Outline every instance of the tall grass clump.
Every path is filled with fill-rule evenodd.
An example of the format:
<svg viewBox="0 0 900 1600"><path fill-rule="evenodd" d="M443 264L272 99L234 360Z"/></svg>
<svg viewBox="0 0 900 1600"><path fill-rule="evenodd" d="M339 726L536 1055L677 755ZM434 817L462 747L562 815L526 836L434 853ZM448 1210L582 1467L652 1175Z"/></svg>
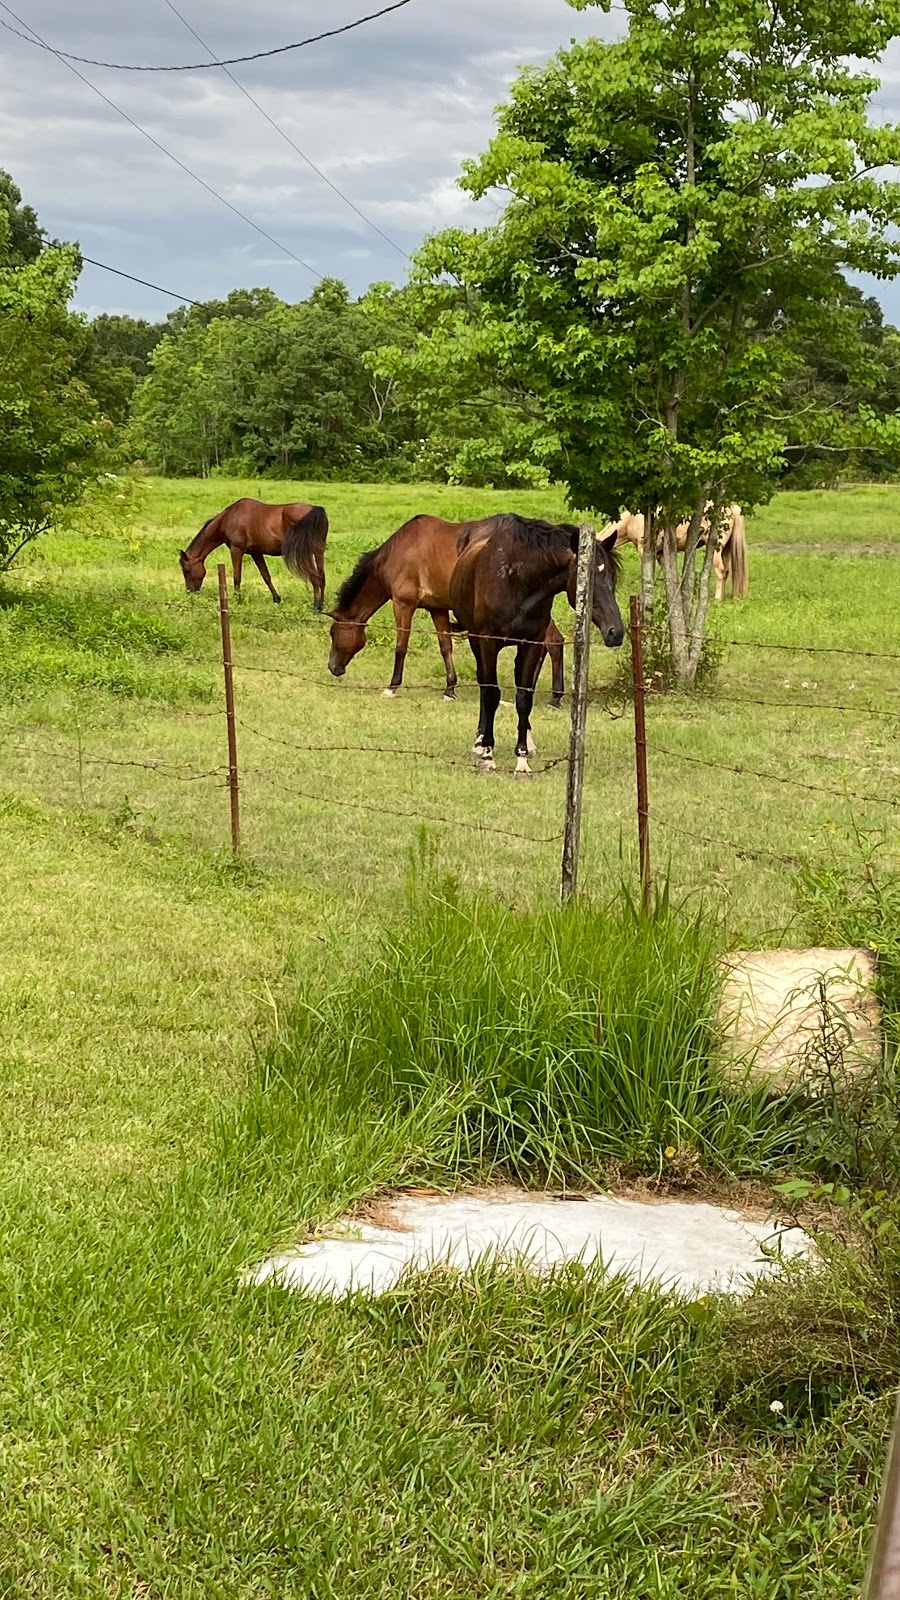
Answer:
<svg viewBox="0 0 900 1600"><path fill-rule="evenodd" d="M435 1116L444 1115L444 1159L456 1172L501 1169L522 1179L598 1173L611 1161L674 1175L701 1165L720 1170L755 1171L773 1159L785 1131L759 1091L726 1089L717 1075L719 977L717 925L704 913L675 906L664 893L646 917L624 892L608 903L580 903L532 914L510 909L485 897L467 898L452 887L413 896L404 926L380 938L367 968L317 1006L301 1000L267 1067L267 1084L299 1088L313 1070L318 1078L326 1056L332 1076L378 1107L427 1108L432 1136Z"/></svg>

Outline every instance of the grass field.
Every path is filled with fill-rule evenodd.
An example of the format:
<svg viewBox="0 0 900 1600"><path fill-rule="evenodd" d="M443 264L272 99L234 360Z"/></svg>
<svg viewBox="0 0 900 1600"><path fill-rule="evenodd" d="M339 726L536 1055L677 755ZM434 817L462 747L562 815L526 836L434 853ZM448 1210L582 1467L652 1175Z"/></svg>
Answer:
<svg viewBox="0 0 900 1600"><path fill-rule="evenodd" d="M327 678L327 640L304 587L277 572L285 603L274 608L251 568L234 622L246 858L230 862L214 572L199 597L186 597L174 557L209 514L242 492L286 500L297 485L152 481L138 521L118 536L89 529L47 538L0 590L0 997L3 1135L0 1594L41 1597L456 1596L845 1596L858 1581L895 1373L888 1316L861 1265L835 1266L835 1348L823 1317L810 1355L786 1298L769 1306L765 1363L750 1313L684 1306L575 1273L546 1289L488 1272L467 1289L437 1278L374 1306L331 1307L234 1293L236 1271L263 1249L332 1216L377 1186L444 1171L466 1128L417 1085L344 1078L318 1034L297 1027L298 987L334 1020L336 984L373 1012L378 992L352 989L387 928L405 927L404 887L411 868L525 911L551 905L558 879L565 767L513 782L512 711L501 710L497 779L475 777L467 760L476 718L471 662L460 643L461 697L444 704L437 645L420 619L401 696L384 701L394 642L386 615L342 684ZM783 496L750 523L752 597L717 614L721 639L883 652L870 657L727 648L715 693L651 705L651 802L657 867L677 891L705 890L718 939L743 943L844 936L840 881L874 845L881 873L897 869L896 808L821 790L897 797L900 627L900 489ZM599 903L634 876L633 751L629 719L615 695L591 709L583 881ZM322 484L304 487L330 509L329 593L359 555L419 508L462 517L507 505L511 496L460 490ZM545 679L535 724L540 766L566 753L566 715L550 713ZM806 789L665 757L661 749L820 786ZM286 1049L295 1065L286 1098L261 1092ZM561 515L560 496L516 494L521 510ZM591 668L598 689L612 684L617 662L598 647ZM618 1130L620 1155L647 1120L637 1104ZM557 1003L533 1014L534 1029L564 1015ZM744 1169L732 1129L727 1167ZM810 863L805 879L779 858Z"/></svg>

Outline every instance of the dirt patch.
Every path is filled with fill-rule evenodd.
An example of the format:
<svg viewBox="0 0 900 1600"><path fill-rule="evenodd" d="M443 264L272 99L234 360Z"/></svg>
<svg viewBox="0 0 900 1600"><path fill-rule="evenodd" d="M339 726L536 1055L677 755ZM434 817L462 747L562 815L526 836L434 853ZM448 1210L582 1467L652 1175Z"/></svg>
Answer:
<svg viewBox="0 0 900 1600"><path fill-rule="evenodd" d="M726 1060L754 1057L754 1075L781 1090L795 1085L808 1072L824 1064L826 1053L853 1072L880 1060L882 1045L880 1008L874 991L875 953L862 948L738 952L726 958L722 1021L727 1040Z"/></svg>

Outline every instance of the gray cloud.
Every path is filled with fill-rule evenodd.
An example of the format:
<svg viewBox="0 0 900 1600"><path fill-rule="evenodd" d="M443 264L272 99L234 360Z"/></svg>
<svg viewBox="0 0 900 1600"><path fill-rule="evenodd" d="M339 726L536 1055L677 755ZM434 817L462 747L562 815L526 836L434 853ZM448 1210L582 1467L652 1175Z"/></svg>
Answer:
<svg viewBox="0 0 900 1600"><path fill-rule="evenodd" d="M475 207L454 184L462 158L482 150L492 131L493 111L520 63L543 59L572 37L616 33L621 16L574 12L558 0L416 0L412 5L359 31L297 53L234 69L245 85L317 165L407 253L430 229L451 223L475 225L493 216L488 202ZM87 254L196 299L223 294L236 285L269 284L288 299L306 294L315 278L200 188L55 59L4 33L0 37L0 136L3 158L52 235L78 239ZM337 273L358 293L374 278L403 278L406 263L300 160L220 71L153 76L123 74L85 67L80 70L171 151L281 243L321 273ZM137 62L199 61L204 53L164 0L145 0L126 6L107 0L32 0L20 14L51 43L86 55ZM180 11L219 55L271 47L350 19L368 9L366 0L256 0L252 9L222 0L177 0ZM171 306L162 297L88 267L79 285L79 305L90 313L110 309L158 318ZM891 53L878 101L885 114L900 114L900 51ZM878 291L889 313L900 320L900 291L884 286Z"/></svg>

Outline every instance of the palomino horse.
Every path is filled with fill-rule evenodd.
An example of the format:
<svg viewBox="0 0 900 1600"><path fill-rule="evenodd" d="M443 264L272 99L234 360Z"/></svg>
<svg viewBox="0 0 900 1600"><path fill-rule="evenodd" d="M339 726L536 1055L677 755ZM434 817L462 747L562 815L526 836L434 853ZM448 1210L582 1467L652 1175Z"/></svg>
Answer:
<svg viewBox="0 0 900 1600"><path fill-rule="evenodd" d="M574 608L579 529L572 525L556 525L511 515L501 515L470 525L449 587L453 611L468 631L481 691L480 719L473 753L480 757L485 770L494 771L494 721L501 694L497 679L498 652L507 644L516 644L515 680L518 727L516 774L529 774L528 755L535 753L529 726L535 687L546 650L546 640L554 597L564 591ZM623 620L614 594L620 566L616 550L617 537L614 531L604 539L596 538L593 619L609 648L621 646L624 636Z"/></svg>
<svg viewBox="0 0 900 1600"><path fill-rule="evenodd" d="M450 619L450 580L459 555L460 542L470 524L448 522L434 516L418 515L403 525L380 548L362 554L352 574L342 584L332 611L331 646L328 669L336 677L343 676L350 661L366 645L366 625L374 614L391 600L396 624L396 647L393 675L384 696L393 697L401 686L414 612L419 608L431 614L446 670L445 699L453 699L458 681L453 658L452 632L457 631ZM545 637L553 668L552 706L558 707L564 691L564 650L562 636L551 620Z"/></svg>
<svg viewBox="0 0 900 1600"><path fill-rule="evenodd" d="M321 613L324 605L325 581L324 555L328 531L328 518L323 508L302 502L276 505L246 498L237 501L204 524L187 549L179 552L180 563L188 592L198 592L206 575L205 562L212 551L225 544L231 552L235 595L240 596L243 557L247 554L254 561L276 604L281 602L270 576L265 556L281 556L294 576L307 579L313 588L315 609Z"/></svg>
<svg viewBox="0 0 900 1600"><path fill-rule="evenodd" d="M743 598L749 593L746 523L741 507L736 504L723 508L721 519L721 543L714 555L713 564L716 575L716 601L724 601L727 581L731 578L733 598ZM615 530L619 544L631 543L642 554L644 538L644 516L624 511L617 522L608 524L603 531L604 536ZM678 550L685 551L690 523L685 521L676 528ZM710 531L709 522L705 518L701 531L700 545L706 545ZM662 545L662 534L657 538L657 554L661 559Z"/></svg>

